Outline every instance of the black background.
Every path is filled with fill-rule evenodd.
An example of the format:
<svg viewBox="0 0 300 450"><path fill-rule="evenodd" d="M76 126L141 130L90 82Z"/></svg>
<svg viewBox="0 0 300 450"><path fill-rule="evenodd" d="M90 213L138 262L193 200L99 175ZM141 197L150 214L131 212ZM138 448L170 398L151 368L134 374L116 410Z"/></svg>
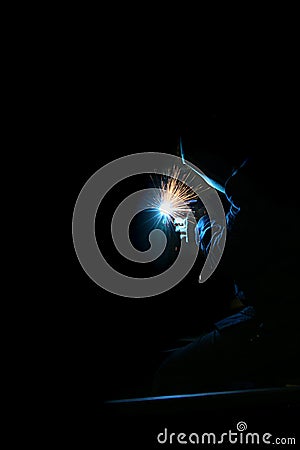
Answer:
<svg viewBox="0 0 300 450"><path fill-rule="evenodd" d="M84 76L75 72L64 82L65 92L63 113L67 118L58 125L63 129L65 138L63 156L69 163L68 186L71 186L70 205L70 218L77 197L83 185L94 172L113 159L133 153L152 151L177 154L179 137L183 140L186 156L203 170L223 178L250 153L261 160L266 172L266 187L278 197L279 215L274 224L278 229L278 240L283 229L288 232L288 220L298 221L299 217L289 217L289 210L295 212L294 203L298 203L297 192L299 138L297 133L298 111L294 88L292 67L285 78L275 77L271 67L266 70L259 66L251 69L251 64L237 67L228 78L219 70L189 78L186 73L193 73L193 68L183 66L174 78L173 68L165 71L159 63L156 67L145 61L127 73L128 61L100 73L87 57ZM205 314L205 306L196 301L192 275L183 284L162 295L147 299L128 299L115 296L103 290L91 281L82 269L70 241L72 281L68 293L69 322L71 331L68 335L68 350L72 358L70 383L75 383L74 395L96 422L92 424L101 428L100 412L103 400L143 396L148 394L154 370L162 357L161 350L172 344L177 337L194 332ZM274 295L273 310L284 310L284 328L297 327L299 308L297 291L287 305L284 298L278 296L278 282L274 279L274 285L268 288ZM297 255L292 254L286 270L291 270L293 281L297 285ZM287 182L293 195L286 207L284 193L281 189ZM112 251L111 261L119 264L119 257ZM179 296L187 292L192 293L190 300ZM108 205L107 215L111 214L113 207ZM271 307L269 302L265 307L265 312ZM295 234L295 242L300 240Z"/></svg>

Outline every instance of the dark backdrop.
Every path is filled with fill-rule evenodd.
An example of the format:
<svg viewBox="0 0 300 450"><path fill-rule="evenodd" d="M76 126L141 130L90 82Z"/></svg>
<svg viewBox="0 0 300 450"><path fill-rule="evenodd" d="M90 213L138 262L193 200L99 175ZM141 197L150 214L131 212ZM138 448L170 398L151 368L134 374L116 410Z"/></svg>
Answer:
<svg viewBox="0 0 300 450"><path fill-rule="evenodd" d="M94 81L91 88L89 83L69 100L68 135L66 145L70 150L70 171L72 191L70 214L82 186L97 169L116 158L131 153L153 151L178 154L178 140L182 138L187 158L208 173L215 174L221 182L248 155L254 156L258 164L258 172L263 170L265 183L263 188L278 199L278 216L267 218L273 229L274 246L281 242L281 255L286 254L282 240L292 231L296 249L299 241L296 224L298 223L297 194L298 165L296 160L298 143L296 128L296 110L288 94L279 96L264 92L263 87L237 92L234 98L230 95L220 97L207 92L202 95L188 88L180 90L161 87L158 91L149 84L139 91L138 87L126 86L113 86L105 93L105 87L96 90ZM212 303L217 292L196 283L198 270L194 270L184 281L167 293L149 299L128 299L115 296L96 286L83 271L71 248L73 278L70 297L70 312L74 322L74 337L75 353L78 352L78 370L84 373L83 383L87 389L86 380L92 379L95 397L110 399L148 395L153 373L164 354L162 350L173 346L177 339L202 330L209 307L203 299L209 296ZM285 286L278 287L278 280L268 277L266 304L259 305L268 316L275 311L285 315L280 327L291 328L291 323L296 327L299 313L297 285L297 252L291 252L290 245L285 270L291 274L288 297L284 297ZM139 183L147 183L142 177L124 184L109 194L99 210L96 224L97 235L105 236L105 252L111 264L135 275L137 268L126 265L114 249L109 236L109 224L114 208ZM278 327L278 333L285 333L284 328ZM289 189L288 202L286 194L287 185ZM246 259L245 264L254 264ZM255 175L252 182L256 183Z"/></svg>

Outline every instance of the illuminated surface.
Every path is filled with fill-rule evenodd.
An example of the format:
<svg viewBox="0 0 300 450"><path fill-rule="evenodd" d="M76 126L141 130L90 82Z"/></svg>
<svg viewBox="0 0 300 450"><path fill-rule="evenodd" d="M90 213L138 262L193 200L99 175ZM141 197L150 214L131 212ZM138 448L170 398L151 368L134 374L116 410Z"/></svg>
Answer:
<svg viewBox="0 0 300 450"><path fill-rule="evenodd" d="M293 387L278 387L270 388L252 389L240 390L222 391L210 392L198 393L175 395L157 396L137 398L117 399L113 400L109 400L105 403L115 404L120 403L128 403L145 402L165 400L197 398L228 397L234 397L243 396L247 395L252 396L255 394L269 394L273 395L278 394L283 394L291 392L292 394L300 393L300 388L297 386Z"/></svg>

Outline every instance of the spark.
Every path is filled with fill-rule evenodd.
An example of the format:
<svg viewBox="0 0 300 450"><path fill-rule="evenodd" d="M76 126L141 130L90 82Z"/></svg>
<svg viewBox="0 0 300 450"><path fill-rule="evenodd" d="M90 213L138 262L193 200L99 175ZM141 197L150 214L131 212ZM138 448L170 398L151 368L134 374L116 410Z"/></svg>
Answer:
<svg viewBox="0 0 300 450"><path fill-rule="evenodd" d="M179 181L180 169L175 166L161 181L160 188L155 198L153 198L151 208L153 208L159 213L160 217L164 224L171 222L178 218L185 219L190 210L189 203L196 202L197 196L190 187L185 184L185 182L189 176L189 173L183 177L182 176L183 181Z"/></svg>

